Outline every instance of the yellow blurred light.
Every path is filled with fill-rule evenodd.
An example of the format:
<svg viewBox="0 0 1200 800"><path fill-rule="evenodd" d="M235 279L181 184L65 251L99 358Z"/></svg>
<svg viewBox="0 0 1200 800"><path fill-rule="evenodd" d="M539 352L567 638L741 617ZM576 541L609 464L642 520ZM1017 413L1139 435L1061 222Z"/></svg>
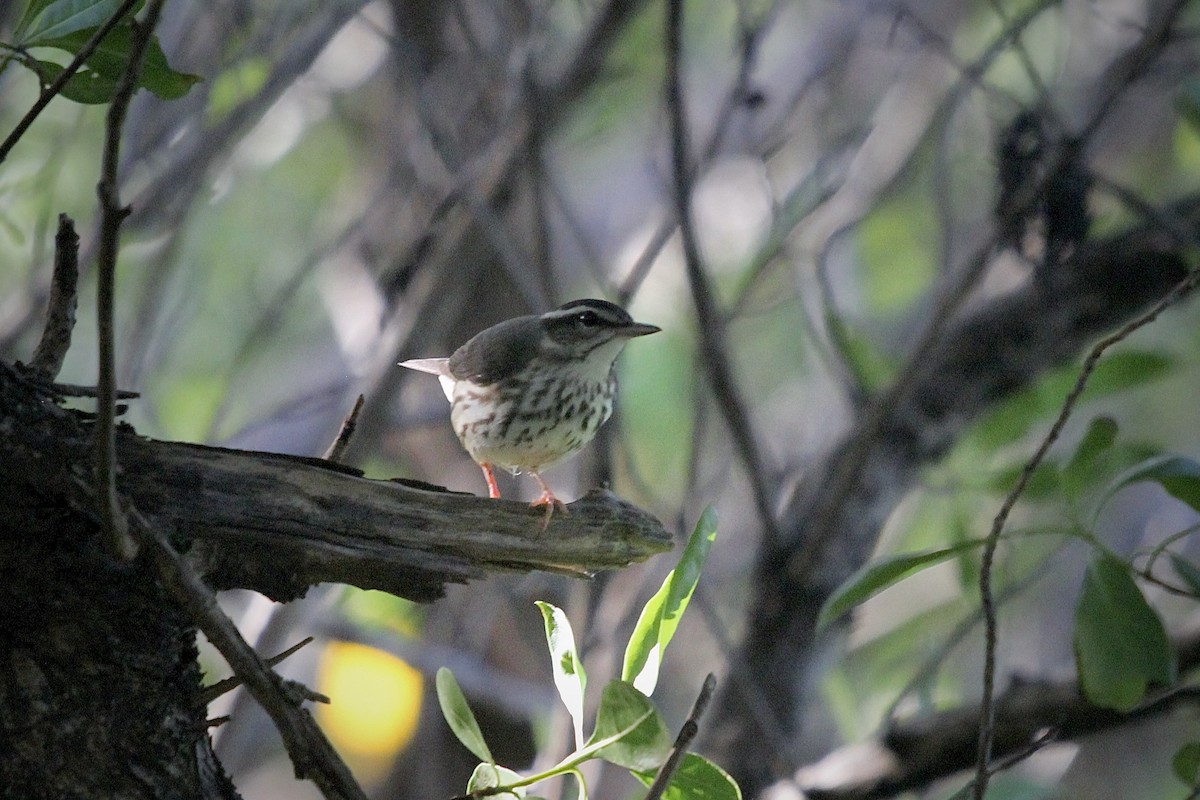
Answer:
<svg viewBox="0 0 1200 800"><path fill-rule="evenodd" d="M416 730L421 706L423 675L399 658L366 645L344 642L332 642L326 648L321 659L318 675L319 691L331 698L331 703L317 706L319 721L333 744L350 762L388 760L410 743Z"/></svg>

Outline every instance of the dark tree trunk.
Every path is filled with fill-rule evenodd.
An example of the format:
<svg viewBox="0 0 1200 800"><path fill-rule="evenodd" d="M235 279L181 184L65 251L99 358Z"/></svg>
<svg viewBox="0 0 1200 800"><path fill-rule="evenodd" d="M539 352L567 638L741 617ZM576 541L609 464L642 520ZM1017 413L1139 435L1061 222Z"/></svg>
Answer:
<svg viewBox="0 0 1200 800"><path fill-rule="evenodd" d="M143 558L127 566L116 563L102 547L95 519L74 505L79 493L66 488L86 480L61 434L65 425L81 437L86 435L79 418L50 404L10 372L0 384L0 559L6 575L0 585L0 796L18 798L229 798L238 796L212 756L206 723L206 709L198 696L202 678L196 661L195 628L160 588L153 567ZM23 446L40 441L40 453Z"/></svg>
<svg viewBox="0 0 1200 800"><path fill-rule="evenodd" d="M174 594L163 590L161 567L150 558L151 546L129 565L116 561L101 544L92 486L91 415L63 408L52 384L35 370L0 363L0 562L7 573L0 587L0 798L238 798L211 752L195 644L197 628ZM670 537L654 518L605 494L589 496L554 521L555 536L541 537L541 514L518 502L501 502L362 478L356 471L317 460L147 440L125 427L118 431L118 488L144 519L167 534L210 585L253 589L282 599L298 596L316 582L341 581L424 600L437 596L447 581L461 582L490 570L554 569L578 574L628 563L670 548Z"/></svg>

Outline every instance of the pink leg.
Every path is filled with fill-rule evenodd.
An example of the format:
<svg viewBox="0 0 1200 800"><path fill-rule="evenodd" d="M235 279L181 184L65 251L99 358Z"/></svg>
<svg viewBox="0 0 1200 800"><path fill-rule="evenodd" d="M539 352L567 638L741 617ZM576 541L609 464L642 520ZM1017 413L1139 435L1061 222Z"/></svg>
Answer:
<svg viewBox="0 0 1200 800"><path fill-rule="evenodd" d="M531 507L546 506L546 512L541 527L542 532L546 529L555 510L559 510L564 514L568 514L566 506L555 496L550 488L538 473L534 471L529 472L535 478L542 490L541 495L530 504Z"/></svg>
<svg viewBox="0 0 1200 800"><path fill-rule="evenodd" d="M489 497L493 499L499 499L501 496L491 465L483 462L480 466L484 474L488 487L489 493Z"/></svg>

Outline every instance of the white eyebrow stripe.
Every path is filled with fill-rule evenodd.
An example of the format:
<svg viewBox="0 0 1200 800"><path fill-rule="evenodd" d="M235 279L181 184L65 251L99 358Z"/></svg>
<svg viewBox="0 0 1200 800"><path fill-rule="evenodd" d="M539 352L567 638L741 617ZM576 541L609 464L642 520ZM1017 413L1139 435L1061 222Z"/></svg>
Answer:
<svg viewBox="0 0 1200 800"><path fill-rule="evenodd" d="M626 324L624 319L615 315L609 310L588 305L581 305L566 309L556 309L541 316L544 321L554 321L562 319L570 319L585 311L590 311L611 324L622 325Z"/></svg>

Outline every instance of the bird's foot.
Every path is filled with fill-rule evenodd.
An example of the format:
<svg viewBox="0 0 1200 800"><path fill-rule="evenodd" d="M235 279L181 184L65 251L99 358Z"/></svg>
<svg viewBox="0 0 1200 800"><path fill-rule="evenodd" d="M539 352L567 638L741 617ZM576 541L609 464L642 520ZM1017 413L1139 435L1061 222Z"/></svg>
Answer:
<svg viewBox="0 0 1200 800"><path fill-rule="evenodd" d="M542 491L541 495L529 504L532 509L541 506L545 506L545 513L538 532L544 532L547 528L551 518L556 510L565 515L569 515L569 511L564 503L555 496L549 487L537 473L531 473L535 478L541 487Z"/></svg>

